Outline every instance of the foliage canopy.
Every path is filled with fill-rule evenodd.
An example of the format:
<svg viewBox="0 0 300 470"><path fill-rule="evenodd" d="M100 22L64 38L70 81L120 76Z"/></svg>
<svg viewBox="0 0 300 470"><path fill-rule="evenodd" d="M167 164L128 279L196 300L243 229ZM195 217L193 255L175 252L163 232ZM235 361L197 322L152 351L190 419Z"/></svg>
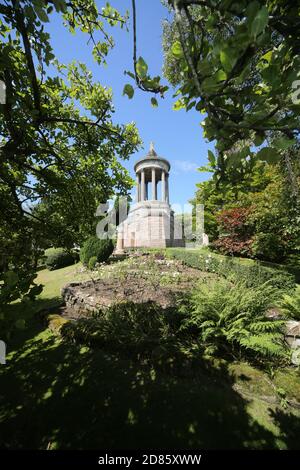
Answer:
<svg viewBox="0 0 300 470"><path fill-rule="evenodd" d="M115 193L126 194L133 183L122 164L138 147L140 140L134 124L120 125L113 122L112 90L94 81L91 73L83 63L60 64L56 57L47 28L51 15L60 15L66 28L72 33L79 31L86 34L93 47L93 56L99 64L104 63L109 50L113 47L113 38L105 31L106 26L124 26L128 14L122 15L107 3L101 10L93 0L18 1L11 0L0 5L0 27L1 45L0 80L5 84L6 94L4 101L0 106L0 141L1 145L0 178L0 207L1 217L0 240L0 266L1 302L5 300L2 291L11 290L14 299L22 294L15 286L22 282L22 291L26 296L32 286L39 251L49 239L54 246L71 246L82 241L95 227L95 212L98 204L107 200ZM14 282L10 282L12 276L5 273L15 271Z"/></svg>

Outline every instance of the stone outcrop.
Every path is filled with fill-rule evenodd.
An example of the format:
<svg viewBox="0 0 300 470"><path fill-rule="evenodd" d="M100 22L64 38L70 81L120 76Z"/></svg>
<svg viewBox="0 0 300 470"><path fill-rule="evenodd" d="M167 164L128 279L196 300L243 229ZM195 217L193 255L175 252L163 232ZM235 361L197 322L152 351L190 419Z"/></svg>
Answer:
<svg viewBox="0 0 300 470"><path fill-rule="evenodd" d="M299 321L289 320L286 324L286 332L285 334L286 340L291 347L296 348L300 348L300 323Z"/></svg>
<svg viewBox="0 0 300 470"><path fill-rule="evenodd" d="M140 303L155 302L163 308L173 307L176 303L176 296L181 292L185 292L196 284L195 283L204 275L199 270L188 267L177 261L162 259L157 254L153 256L140 254L140 256L131 256L125 272L121 265L116 264L111 266L107 266L101 273L107 273L99 279L82 282L74 282L70 283L63 288L61 292L66 308L67 316L71 318L76 318L81 315L85 316L90 314L108 308L111 304L129 301L136 303Z"/></svg>

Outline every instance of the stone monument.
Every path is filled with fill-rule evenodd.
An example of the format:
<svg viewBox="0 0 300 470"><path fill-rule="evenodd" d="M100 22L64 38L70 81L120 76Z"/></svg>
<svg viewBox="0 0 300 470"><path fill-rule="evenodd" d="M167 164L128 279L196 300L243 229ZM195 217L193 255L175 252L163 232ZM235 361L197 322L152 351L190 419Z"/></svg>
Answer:
<svg viewBox="0 0 300 470"><path fill-rule="evenodd" d="M140 247L157 248L163 248L173 246L184 246L184 242L182 234L178 233L174 233L174 213L171 208L169 202L169 181L170 163L164 158L158 156L154 149L153 143L151 143L149 152L146 156L136 162L134 168L136 175L136 200L128 215L127 219L119 225L117 239L117 252L127 248L136 248ZM160 185L160 195L158 190Z"/></svg>

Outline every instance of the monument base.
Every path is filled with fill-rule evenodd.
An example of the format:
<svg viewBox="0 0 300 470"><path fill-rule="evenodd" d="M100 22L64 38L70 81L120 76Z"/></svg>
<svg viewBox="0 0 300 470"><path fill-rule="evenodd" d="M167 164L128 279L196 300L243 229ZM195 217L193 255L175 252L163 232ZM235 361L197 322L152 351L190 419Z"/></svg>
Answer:
<svg viewBox="0 0 300 470"><path fill-rule="evenodd" d="M137 203L130 212L127 219L118 227L118 234L116 252L120 252L125 249L132 248L153 248L180 247L184 246L183 236L175 229L174 222L174 213L167 202L155 201L145 201Z"/></svg>

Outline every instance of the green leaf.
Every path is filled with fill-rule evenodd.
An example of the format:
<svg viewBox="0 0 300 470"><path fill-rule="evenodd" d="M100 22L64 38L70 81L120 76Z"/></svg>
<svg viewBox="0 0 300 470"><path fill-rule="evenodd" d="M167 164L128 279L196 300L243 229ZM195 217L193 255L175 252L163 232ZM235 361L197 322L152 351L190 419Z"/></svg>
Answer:
<svg viewBox="0 0 300 470"><path fill-rule="evenodd" d="M144 78L146 77L148 70L148 66L147 64L142 57L139 57L139 58L136 65L137 75L138 73L139 77Z"/></svg>
<svg viewBox="0 0 300 470"><path fill-rule="evenodd" d="M126 84L124 87L123 91L123 95L127 95L129 99L133 99L132 98L134 95L134 91L133 87L129 84Z"/></svg>
<svg viewBox="0 0 300 470"><path fill-rule="evenodd" d="M273 145L277 148L281 150L285 150L289 148L295 144L297 142L293 139L289 139L284 137L277 139L273 142Z"/></svg>
<svg viewBox="0 0 300 470"><path fill-rule="evenodd" d="M158 107L158 103L156 98L154 97L151 98L151 103L153 107Z"/></svg>
<svg viewBox="0 0 300 470"><path fill-rule="evenodd" d="M214 166L216 162L215 156L214 153L210 150L208 150L208 159L212 166Z"/></svg>
<svg viewBox="0 0 300 470"><path fill-rule="evenodd" d="M218 87L218 84L215 78L216 77L209 77L204 80L203 79L202 85L205 92L210 93L216 91Z"/></svg>
<svg viewBox="0 0 300 470"><path fill-rule="evenodd" d="M169 90L169 87L167 86L163 86L165 87L161 87L160 92L162 95L167 91Z"/></svg>
<svg viewBox="0 0 300 470"><path fill-rule="evenodd" d="M264 148L260 150L257 154L257 158L260 160L265 161L268 163L277 163L280 159L280 155L276 148L270 147L264 147Z"/></svg>
<svg viewBox="0 0 300 470"><path fill-rule="evenodd" d="M255 136L254 142L255 146L259 147L264 142L265 138L264 134L260 134L258 132Z"/></svg>
<svg viewBox="0 0 300 470"><path fill-rule="evenodd" d="M264 30L268 23L269 15L268 10L265 5L258 11L258 12L254 18L254 19L251 25L251 30L250 28L251 33L255 38Z"/></svg>
<svg viewBox="0 0 300 470"><path fill-rule="evenodd" d="M237 60L237 58L234 54L234 50L232 49L227 48L220 51L220 61L226 73L231 72Z"/></svg>
<svg viewBox="0 0 300 470"><path fill-rule="evenodd" d="M211 167L207 166L200 166L197 170L197 171L202 172L211 172L213 171Z"/></svg>
<svg viewBox="0 0 300 470"><path fill-rule="evenodd" d="M196 105L196 110L200 112L201 114L205 114L206 113L206 109L202 106L204 106L202 101L199 101Z"/></svg>
<svg viewBox="0 0 300 470"><path fill-rule="evenodd" d="M144 79L143 80L143 85L149 89L155 89L159 87L160 85L160 77L154 77L153 79L149 79L148 77Z"/></svg>
<svg viewBox="0 0 300 470"><path fill-rule="evenodd" d="M64 12L65 12L66 8L67 8L66 6L66 2L63 0L53 0L54 5L57 12L61 11Z"/></svg>
<svg viewBox="0 0 300 470"><path fill-rule="evenodd" d="M39 19L44 22L49 22L49 19L47 14L45 10L42 8L38 6L35 6L35 11Z"/></svg>
<svg viewBox="0 0 300 470"><path fill-rule="evenodd" d="M125 71L124 74L129 76L133 79L135 80L135 76L134 73L133 73L129 71Z"/></svg>
<svg viewBox="0 0 300 470"><path fill-rule="evenodd" d="M19 279L18 274L13 271L7 271L4 276L4 280L5 282L8 286L13 287L18 283Z"/></svg>
<svg viewBox="0 0 300 470"><path fill-rule="evenodd" d="M211 15L209 16L208 17L206 21L205 28L208 31L214 31L214 26L217 20L215 16Z"/></svg>
<svg viewBox="0 0 300 470"><path fill-rule="evenodd" d="M183 100L182 99L178 99L180 100L177 100L174 104L172 108L173 110L177 111L181 109L185 108L185 105Z"/></svg>
<svg viewBox="0 0 300 470"><path fill-rule="evenodd" d="M213 70L212 65L207 59L203 59L198 65L198 70L201 75L206 76L210 76L213 74ZM219 56L219 51L218 54Z"/></svg>
<svg viewBox="0 0 300 470"><path fill-rule="evenodd" d="M173 55L177 58L179 58L183 57L183 53L181 45L179 41L175 41L173 45L172 46L171 50Z"/></svg>
<svg viewBox="0 0 300 470"><path fill-rule="evenodd" d="M250 2L246 9L246 15L248 23L251 25L261 6L257 0L253 0L255 1Z"/></svg>
<svg viewBox="0 0 300 470"><path fill-rule="evenodd" d="M193 101L192 102L187 105L189 106L186 106L186 111L188 111L192 109L194 106L195 108L196 102L195 100Z"/></svg>
<svg viewBox="0 0 300 470"><path fill-rule="evenodd" d="M30 290L29 294L28 294L30 298L33 298L38 295L43 291L43 286L41 285L34 285Z"/></svg>
<svg viewBox="0 0 300 470"><path fill-rule="evenodd" d="M270 63L272 58L273 52L274 51L268 51L268 52L264 54L261 58L268 62L269 63Z"/></svg>
<svg viewBox="0 0 300 470"><path fill-rule="evenodd" d="M227 74L223 71L225 70L220 69L220 71L219 69L215 75L215 80L218 82L223 81L227 79Z"/></svg>

